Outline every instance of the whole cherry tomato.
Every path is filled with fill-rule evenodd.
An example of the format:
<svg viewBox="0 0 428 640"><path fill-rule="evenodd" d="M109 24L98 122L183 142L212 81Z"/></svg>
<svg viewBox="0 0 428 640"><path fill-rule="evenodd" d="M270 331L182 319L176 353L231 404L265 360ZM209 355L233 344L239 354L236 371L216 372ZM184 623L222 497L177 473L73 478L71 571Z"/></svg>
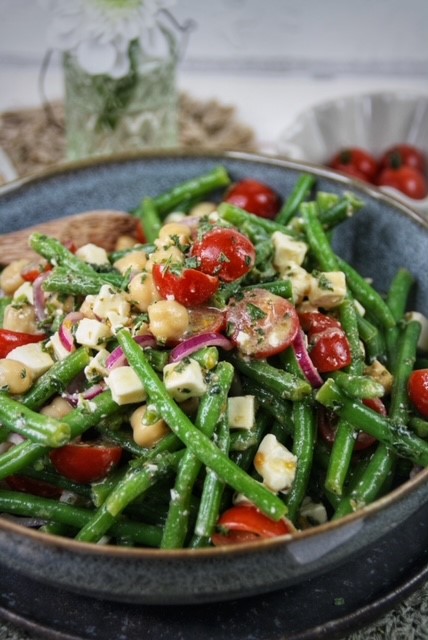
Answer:
<svg viewBox="0 0 428 640"><path fill-rule="evenodd" d="M50 453L50 458L52 463L58 472L62 475L73 481L86 484L100 480L106 476L120 461L122 454L122 448L116 445L112 445L92 443L71 443L59 448L53 449Z"/></svg>
<svg viewBox="0 0 428 640"><path fill-rule="evenodd" d="M252 179L244 179L231 186L226 195L224 200L237 206L249 212L264 218L274 218L278 212L281 206L281 199L278 193L274 191L271 187L259 181Z"/></svg>
<svg viewBox="0 0 428 640"><path fill-rule="evenodd" d="M258 358L265 358L281 352L287 348L293 342L299 328L299 320L294 306L287 300L264 289L256 288L245 292L236 299L231 300L226 311L226 324L228 335L241 353Z"/></svg>
<svg viewBox="0 0 428 640"><path fill-rule="evenodd" d="M46 335L42 334L31 334L4 329L0 329L0 358L6 358L9 352L17 347L32 343L40 342L46 339Z"/></svg>
<svg viewBox="0 0 428 640"><path fill-rule="evenodd" d="M284 519L277 521L272 520L262 513L255 507L251 505L236 505L225 511L219 518L217 525L220 531L212 535L212 541L215 546L237 544L257 540L263 538L271 538L291 533L294 529L292 525Z"/></svg>
<svg viewBox="0 0 428 640"><path fill-rule="evenodd" d="M155 285L163 299L167 299L171 297L181 304L187 307L191 307L205 304L216 292L219 286L219 281L218 277L206 274L196 269L190 268L185 268L177 273L166 265L156 264L153 268L152 273Z"/></svg>
<svg viewBox="0 0 428 640"><path fill-rule="evenodd" d="M192 248L192 255L198 259L198 268L205 273L219 277L219 279L225 282L231 282L238 279L247 274L254 265L256 256L256 251L254 246L247 236L246 236L235 229L218 227L209 232L205 233L203 237L195 242Z"/></svg>
<svg viewBox="0 0 428 640"><path fill-rule="evenodd" d="M372 154L365 150L358 147L349 147L341 150L330 159L329 167L353 177L369 182L373 182L378 171L378 165L376 160Z"/></svg>
<svg viewBox="0 0 428 640"><path fill-rule="evenodd" d="M395 188L409 197L415 199L422 199L426 197L428 193L428 186L425 177L416 169L410 166L402 166L396 169L394 168L386 168L382 170L377 179L377 184L380 186L387 186Z"/></svg>
<svg viewBox="0 0 428 640"><path fill-rule="evenodd" d="M347 366L352 363L352 358L351 351L348 339L339 321L334 318L318 312L306 312L299 315L300 324L308 337L308 349L311 360L320 373L335 371Z"/></svg>
<svg viewBox="0 0 428 640"><path fill-rule="evenodd" d="M426 161L425 154L415 146L407 144L396 144L385 151L379 163L381 169L388 168L392 168L396 169L402 166L408 166L413 168L424 174L426 167Z"/></svg>
<svg viewBox="0 0 428 640"><path fill-rule="evenodd" d="M420 369L412 372L409 378L408 385L408 394L412 403L424 418L428 418L428 369Z"/></svg>

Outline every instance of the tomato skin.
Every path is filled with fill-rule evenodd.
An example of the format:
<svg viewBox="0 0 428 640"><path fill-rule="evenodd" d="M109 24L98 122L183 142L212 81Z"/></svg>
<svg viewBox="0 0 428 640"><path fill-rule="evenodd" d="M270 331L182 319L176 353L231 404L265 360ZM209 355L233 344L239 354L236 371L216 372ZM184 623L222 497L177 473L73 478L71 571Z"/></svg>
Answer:
<svg viewBox="0 0 428 640"><path fill-rule="evenodd" d="M9 488L15 491L27 493L41 497L50 498L59 498L62 493L62 489L46 482L25 476L17 475L7 476L5 481Z"/></svg>
<svg viewBox="0 0 428 640"><path fill-rule="evenodd" d="M32 343L40 342L46 339L46 335L42 334L30 334L4 329L0 329L0 358L6 358L10 351L17 347Z"/></svg>
<svg viewBox="0 0 428 640"><path fill-rule="evenodd" d="M420 369L413 371L409 377L408 384L408 394L411 401L418 411L424 418L428 418L428 369Z"/></svg>
<svg viewBox="0 0 428 640"><path fill-rule="evenodd" d="M216 228L204 235L202 239L198 240L193 244L192 251L192 255L198 258L200 270L210 275L217 276L221 280L225 282L231 282L240 278L247 274L255 264L256 254L255 248L251 241L245 235L234 229L228 228Z"/></svg>
<svg viewBox="0 0 428 640"><path fill-rule="evenodd" d="M308 312L299 315L300 324L308 337L309 355L314 365L320 373L326 373L338 370L350 365L352 361L352 357L350 345L346 335L339 321L319 312Z"/></svg>
<svg viewBox="0 0 428 640"><path fill-rule="evenodd" d="M219 281L218 277L206 274L196 269L184 269L179 276L176 274L165 265L156 264L153 268L152 273L155 285L163 299L171 297L181 304L187 307L199 306L209 301L211 297L215 294L219 286Z"/></svg>
<svg viewBox="0 0 428 640"><path fill-rule="evenodd" d="M380 161L380 165L381 169L388 168L398 168L402 166L409 166L424 174L426 169L426 159L423 151L412 145L402 143L394 145L385 151Z"/></svg>
<svg viewBox="0 0 428 640"><path fill-rule="evenodd" d="M86 484L100 480L106 476L112 468L116 466L120 461L122 454L122 448L115 445L105 445L90 443L71 443L62 447L55 449L50 452L50 458L53 465L60 474L76 482Z"/></svg>
<svg viewBox="0 0 428 640"><path fill-rule="evenodd" d="M223 311L215 307L204 306L202 305L198 307L188 309L189 321L189 326L183 339L209 332L218 333L223 332L226 326L225 315Z"/></svg>
<svg viewBox="0 0 428 640"><path fill-rule="evenodd" d="M38 277L44 273L53 269L53 265L49 263L41 264L38 262L32 262L25 266L21 271L21 276L25 281L33 283Z"/></svg>
<svg viewBox="0 0 428 640"><path fill-rule="evenodd" d="M140 220L138 220L136 224L135 231L135 235L137 242L141 244L145 244L147 241L144 230L142 224Z"/></svg>
<svg viewBox="0 0 428 640"><path fill-rule="evenodd" d="M275 521L269 518L252 505L235 505L224 512L220 517L217 524L222 532L213 534L212 541L215 546L235 544L251 541L263 538L271 538L291 533L294 529L292 525L285 520Z"/></svg>
<svg viewBox="0 0 428 640"><path fill-rule="evenodd" d="M232 299L226 311L226 323L228 336L242 354L259 358L266 358L285 350L293 342L299 328L299 323L297 313L291 302L266 290L256 288L245 292L239 299Z"/></svg>
<svg viewBox="0 0 428 640"><path fill-rule="evenodd" d="M251 179L244 179L231 186L226 195L224 200L260 217L272 219L278 213L281 206L281 197L271 187L257 180Z"/></svg>
<svg viewBox="0 0 428 640"><path fill-rule="evenodd" d="M335 170L360 179L370 182L374 180L378 170L378 164L374 156L367 151L358 147L351 147L340 150L330 161L329 166Z"/></svg>
<svg viewBox="0 0 428 640"><path fill-rule="evenodd" d="M424 199L428 194L428 184L423 174L413 167L404 165L396 169L394 168L386 168L382 170L377 179L377 186L388 186L396 189L412 199Z"/></svg>

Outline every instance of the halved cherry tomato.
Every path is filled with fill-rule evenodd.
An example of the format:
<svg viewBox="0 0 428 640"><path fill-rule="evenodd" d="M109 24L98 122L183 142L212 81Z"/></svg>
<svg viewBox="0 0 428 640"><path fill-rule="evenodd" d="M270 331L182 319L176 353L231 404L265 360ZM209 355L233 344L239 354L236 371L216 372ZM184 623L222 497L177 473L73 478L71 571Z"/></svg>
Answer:
<svg viewBox="0 0 428 640"><path fill-rule="evenodd" d="M258 358L265 358L283 351L293 342L299 328L299 322L296 310L290 302L264 289L256 288L245 292L238 298L231 300L226 311L226 321L227 333L241 353Z"/></svg>
<svg viewBox="0 0 428 640"><path fill-rule="evenodd" d="M71 443L57 449L53 449L50 453L50 458L54 466L59 473L73 481L86 484L97 481L105 477L120 461L122 454L122 450L121 446L92 443L85 443Z"/></svg>
<svg viewBox="0 0 428 640"><path fill-rule="evenodd" d="M136 224L135 231L135 235L137 242L141 244L145 244L147 241L146 237L142 224L140 220L138 220Z"/></svg>
<svg viewBox="0 0 428 640"><path fill-rule="evenodd" d="M11 475L4 479L9 488L13 490L47 498L59 498L62 493L62 489L44 481L21 475Z"/></svg>
<svg viewBox="0 0 428 640"><path fill-rule="evenodd" d="M418 148L412 145L403 143L394 145L385 151L380 161L380 165L381 169L388 168L392 168L396 169L402 166L409 166L424 174L426 167L426 161L425 154Z"/></svg>
<svg viewBox="0 0 428 640"><path fill-rule="evenodd" d="M350 147L341 150L333 156L329 163L330 167L345 174L370 182L374 180L378 170L378 165L376 160L372 154L365 150L357 147Z"/></svg>
<svg viewBox="0 0 428 640"><path fill-rule="evenodd" d="M28 344L40 342L46 339L45 334L31 334L4 329L0 329L0 358L5 358L14 348Z"/></svg>
<svg viewBox="0 0 428 640"><path fill-rule="evenodd" d="M274 191L271 187L259 181L252 179L244 179L232 185L226 194L224 200L237 206L249 212L264 218L274 218L278 212L281 206L281 199L278 193Z"/></svg>
<svg viewBox="0 0 428 640"><path fill-rule="evenodd" d="M291 533L294 529L292 525L283 519L276 521L269 518L252 505L236 505L225 511L218 520L217 525L220 531L212 535L212 541L215 546L227 545L241 543L264 538L271 538Z"/></svg>
<svg viewBox="0 0 428 640"><path fill-rule="evenodd" d="M190 268L188 269L184 268L180 273L176 273L166 265L156 264L153 268L152 273L155 285L163 299L171 297L181 304L187 307L191 307L201 305L209 301L211 297L215 294L219 286L219 281L218 277L206 274L196 269Z"/></svg>
<svg viewBox="0 0 428 640"><path fill-rule="evenodd" d="M428 418L428 369L419 369L414 371L413 371L408 380L408 394L411 401L418 411L424 418Z"/></svg>
<svg viewBox="0 0 428 640"><path fill-rule="evenodd" d="M428 184L423 174L413 167L404 165L398 168L386 168L382 170L377 179L376 184L379 186L387 186L395 188L409 197L415 199L424 199L428 194Z"/></svg>
<svg viewBox="0 0 428 640"><path fill-rule="evenodd" d="M38 262L29 262L21 271L21 276L25 281L30 282L34 282L39 276L48 271L52 270L53 266L48 262L44 263Z"/></svg>
<svg viewBox="0 0 428 640"><path fill-rule="evenodd" d="M319 407L317 414L317 422L319 431L321 436L325 442L332 446L336 437L338 418L334 412L323 407ZM357 435L354 447L354 451L360 451L370 447L378 440L369 434L363 431L359 431ZM386 407L380 398L372 398L363 400L363 403L368 407L385 417L387 414Z"/></svg>
<svg viewBox="0 0 428 640"><path fill-rule="evenodd" d="M247 274L254 265L256 256L256 250L249 238L235 229L219 227L204 234L202 238L194 243L192 249L192 256L197 257L200 270L210 275L218 276L220 280L227 282L231 282L240 278Z"/></svg>
<svg viewBox="0 0 428 640"><path fill-rule="evenodd" d="M299 315L300 323L308 338L308 349L311 360L320 373L332 372L343 368L350 365L352 361L352 356L349 341L339 321L334 318L318 312L307 312Z"/></svg>
<svg viewBox="0 0 428 640"><path fill-rule="evenodd" d="M215 307L203 306L188 309L189 325L185 335L185 339L190 337L209 332L220 333L225 329L225 315L223 311Z"/></svg>

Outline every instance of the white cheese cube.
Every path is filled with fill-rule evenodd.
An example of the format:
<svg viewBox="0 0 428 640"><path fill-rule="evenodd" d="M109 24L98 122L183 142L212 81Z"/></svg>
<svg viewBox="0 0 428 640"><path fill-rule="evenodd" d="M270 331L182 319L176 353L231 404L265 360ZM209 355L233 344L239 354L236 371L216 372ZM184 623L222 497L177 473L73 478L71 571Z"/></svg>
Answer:
<svg viewBox="0 0 428 640"><path fill-rule="evenodd" d="M297 457L278 441L276 437L272 434L267 434L260 443L259 447L254 459L254 465L257 471L263 479L264 484L270 489L275 492L286 492L291 487L296 473Z"/></svg>
<svg viewBox="0 0 428 640"><path fill-rule="evenodd" d="M143 384L133 368L129 366L121 366L111 370L105 381L111 391L113 400L119 405L130 404L144 401L147 397Z"/></svg>
<svg viewBox="0 0 428 640"><path fill-rule="evenodd" d="M13 300L22 299L28 303L32 305L34 304L33 287L30 282L25 282L19 286L15 291L13 295Z"/></svg>
<svg viewBox="0 0 428 640"><path fill-rule="evenodd" d="M106 340L112 335L110 328L106 324L95 319L88 318L84 318L78 323L75 335L76 342L81 345L98 350L104 348Z"/></svg>
<svg viewBox="0 0 428 640"><path fill-rule="evenodd" d="M308 520L310 524L317 525L321 524L326 523L328 518L327 513L325 506L321 503L314 503L310 497L306 496L302 502L301 507L299 511L300 516L305 520Z"/></svg>
<svg viewBox="0 0 428 640"><path fill-rule="evenodd" d="M100 265L109 264L108 256L107 252L103 248L91 243L89 243L77 249L75 255L81 260L90 264Z"/></svg>
<svg viewBox="0 0 428 640"><path fill-rule="evenodd" d="M303 268L296 263L290 262L282 269L281 274L282 279L286 280L289 279L292 287L293 299L294 304L298 304L302 302L306 295L307 296L311 286L312 280L312 276Z"/></svg>
<svg viewBox="0 0 428 640"><path fill-rule="evenodd" d="M275 231L272 235L272 241L274 249L273 265L280 271L291 262L295 263L300 266L302 265L308 249L308 245L306 243L297 240L279 231Z"/></svg>
<svg viewBox="0 0 428 640"><path fill-rule="evenodd" d="M88 381L92 381L99 378L103 378L108 375L108 370L106 366L106 361L110 354L106 349L100 349L94 357L90 361L84 370L85 375Z"/></svg>
<svg viewBox="0 0 428 640"><path fill-rule="evenodd" d="M54 363L54 361L50 355L45 349L43 343L39 342L20 346L10 351L7 356L7 359L18 361L31 369L35 377L38 377L47 371Z"/></svg>
<svg viewBox="0 0 428 640"><path fill-rule="evenodd" d="M255 423L255 396L251 395L242 396L230 397L228 400L228 417L229 427L232 429L251 429Z"/></svg>
<svg viewBox="0 0 428 640"><path fill-rule="evenodd" d="M392 374L382 363L375 359L369 366L365 367L364 373L372 378L383 386L386 394L390 393L392 389L394 378Z"/></svg>
<svg viewBox="0 0 428 640"><path fill-rule="evenodd" d="M47 347L52 349L56 360L62 360L66 358L70 353L62 343L58 331L52 335L47 344Z"/></svg>
<svg viewBox="0 0 428 640"><path fill-rule="evenodd" d="M123 294L116 291L109 285L103 285L98 295L94 299L92 307L93 312L98 318L107 320L114 331L127 325L129 321L129 317L131 306Z"/></svg>
<svg viewBox="0 0 428 640"><path fill-rule="evenodd" d="M207 388L204 379L201 367L196 360L190 358L179 362L168 364L163 368L163 377L165 386L172 398L179 402L186 400L192 397L201 397L205 393Z"/></svg>
<svg viewBox="0 0 428 640"><path fill-rule="evenodd" d="M421 327L421 332L418 341L418 348L424 351L428 351L428 318L420 312L412 311L407 313L405 317L407 321L416 321L420 323Z"/></svg>
<svg viewBox="0 0 428 640"><path fill-rule="evenodd" d="M320 308L329 309L336 307L344 300L347 291L345 274L340 271L335 272L320 272L317 276L312 278L311 286L308 293L309 301Z"/></svg>

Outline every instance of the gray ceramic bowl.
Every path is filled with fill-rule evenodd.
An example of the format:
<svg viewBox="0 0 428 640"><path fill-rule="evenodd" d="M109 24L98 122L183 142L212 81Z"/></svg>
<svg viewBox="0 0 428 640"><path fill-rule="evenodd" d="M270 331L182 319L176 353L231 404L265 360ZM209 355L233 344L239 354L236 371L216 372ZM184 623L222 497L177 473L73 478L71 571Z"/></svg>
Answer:
<svg viewBox="0 0 428 640"><path fill-rule="evenodd" d="M428 470L425 470L376 503L342 520L296 534L291 538L267 540L242 546L199 550L165 551L82 544L29 530L0 518L0 564L38 580L47 582L60 588L116 601L167 604L219 601L287 587L313 576L324 573L363 553L365 548L401 524L428 501ZM155 195L192 176L196 176L220 164L226 165L234 180L249 176L266 182L283 194L289 193L299 174L309 172L317 175L319 189L338 193L351 188L367 202L365 209L342 226L335 240L337 251L363 274L374 277L374 285L381 291L386 291L393 276L400 265L409 269L420 279L412 306L428 315L428 280L426 276L428 234L427 223L414 212L376 190L313 166L238 153L224 155L148 155L116 158L66 167L41 176L17 182L0 190L0 222L3 233L45 220L90 209L114 209L129 210L135 207L144 195Z"/></svg>

